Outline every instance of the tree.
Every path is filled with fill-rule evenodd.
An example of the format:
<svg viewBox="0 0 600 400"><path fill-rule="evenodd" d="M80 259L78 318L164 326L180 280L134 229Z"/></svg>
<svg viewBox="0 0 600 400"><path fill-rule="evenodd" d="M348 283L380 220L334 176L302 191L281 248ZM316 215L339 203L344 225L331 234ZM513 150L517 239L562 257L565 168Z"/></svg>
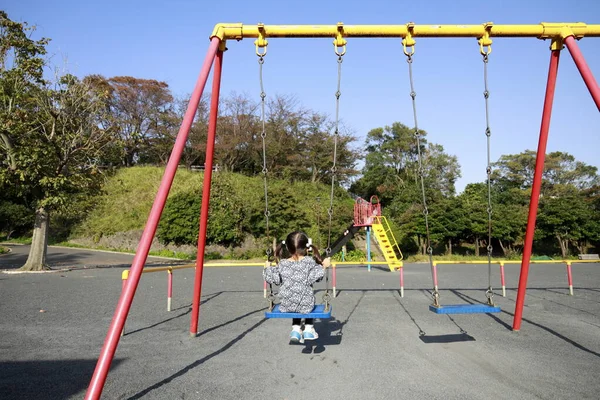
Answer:
<svg viewBox="0 0 600 400"><path fill-rule="evenodd" d="M541 199L540 204L540 212L538 218L538 228L541 237L547 237L556 239L560 249L562 257L565 258L570 252L570 244L574 244L577 246L580 242L584 242L588 239L587 235L594 235L594 228L595 222L592 208L585 200L580 191L570 185L562 186L557 185L551 194Z"/></svg>
<svg viewBox="0 0 600 400"><path fill-rule="evenodd" d="M233 93L230 97L224 99L220 108L220 116L215 148L215 161L226 171L247 173L258 169L258 164L262 165L262 161L257 156L257 150L262 147L258 144L260 136L259 120L256 116L258 105L246 96Z"/></svg>
<svg viewBox="0 0 600 400"><path fill-rule="evenodd" d="M597 174L597 168L575 160L573 156L567 153L557 151L546 155L542 179L542 196L555 185L572 185L580 190L590 188L596 185L600 184L600 179ZM492 179L502 186L509 188L514 187L522 189L527 189L532 186L535 168L536 152L532 150L527 150L521 153L510 155L502 155L498 162L491 164L494 168L492 176Z"/></svg>
<svg viewBox="0 0 600 400"><path fill-rule="evenodd" d="M383 205L389 205L395 196L398 188L406 188L413 185L420 187L420 181L417 144L414 134L414 129L395 121L392 125L373 129L367 135L365 165L363 172L363 177L353 184L350 190L366 198L372 195L378 195ZM420 152L422 157L423 176L427 197L431 199L455 195L455 183L460 175L460 168L456 157L445 154L442 145L428 143L425 131L419 131Z"/></svg>
<svg viewBox="0 0 600 400"><path fill-rule="evenodd" d="M118 76L107 79L99 75L93 75L87 78L97 89L106 93L105 104L107 112L101 122L104 128L119 134L120 160L122 165L128 167L138 163L156 163L167 161L174 141L174 127L179 121L175 121L175 114L173 110L173 97L166 83L150 79L144 79L127 76Z"/></svg>
<svg viewBox="0 0 600 400"><path fill-rule="evenodd" d="M480 256L481 240L488 237L487 191L487 185L482 183L475 183L467 185L459 197L460 207L468 217L468 221L465 226L461 236L473 242L475 247L475 255Z"/></svg>
<svg viewBox="0 0 600 400"><path fill-rule="evenodd" d="M27 23L18 23L10 20L5 12L0 10L0 150L4 155L3 166L14 171L17 167L15 144L15 137L29 130L30 126L31 115L35 112L32 100L40 85L44 83L43 74L45 47L50 39L43 38L37 41L32 40L28 36L35 28L29 27Z"/></svg>
<svg viewBox="0 0 600 400"><path fill-rule="evenodd" d="M7 54L6 48L11 48L15 55L13 66L9 71L3 68L0 83L3 89L2 97L9 123L3 125L3 167L0 176L0 185L8 187L23 199L27 200L36 211L31 250L23 270L42 270L45 266L50 211L68 207L69 200L82 193L94 193L99 189L102 178L97 166L104 146L111 141L106 132L99 128L99 118L102 114L102 94L94 90L87 84L70 75L57 77L53 83L42 80L43 46L46 42L34 42L27 39L12 40L20 35L14 31L19 27L8 22L3 14L2 26L10 26L11 30L3 30L2 42L3 54ZM11 113L18 116L19 123L12 123ZM18 95L9 89L22 91ZM19 86L10 85L20 81Z"/></svg>

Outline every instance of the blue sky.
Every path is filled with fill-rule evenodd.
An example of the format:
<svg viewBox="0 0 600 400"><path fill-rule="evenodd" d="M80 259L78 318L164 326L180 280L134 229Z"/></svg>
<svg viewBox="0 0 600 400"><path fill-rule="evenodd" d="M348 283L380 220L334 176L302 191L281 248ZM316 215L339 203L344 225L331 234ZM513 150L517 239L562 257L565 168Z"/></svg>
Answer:
<svg viewBox="0 0 600 400"><path fill-rule="evenodd" d="M182 0L164 1L59 1L10 0L3 6L11 19L37 25L36 37L50 37L52 41L48 48L56 65L68 64L69 71L79 76L95 73L108 77L122 75L162 80L168 83L174 93L182 95L191 92L208 47L208 38L217 22L281 24L403 24L413 21L417 24L479 24L489 21L499 24L536 24L542 22L573 22L600 23L600 1L580 0L574 2L525 0L475 1L458 0L338 2L265 0L261 2L240 1L208 2ZM443 145L446 152L458 157L462 174L456 186L460 192L467 183L485 180L486 148L482 61L475 38L417 38L414 70L420 128L428 131L428 140ZM492 162L503 154L514 154L537 147L549 58L549 42L531 38L495 38L490 57L489 72L492 142ZM368 130L398 121L413 127L407 68L399 39L356 39L350 38L344 58L340 115L344 123L359 139L361 145ZM292 94L306 107L334 116L337 65L331 38L323 39L270 39L265 64L265 90L267 95ZM600 116L566 48L561 56L548 151L566 151L585 163L600 167ZM259 100L258 70L253 39L229 43L224 59L221 94L246 93ZM600 38L585 38L578 43L591 69L600 82Z"/></svg>

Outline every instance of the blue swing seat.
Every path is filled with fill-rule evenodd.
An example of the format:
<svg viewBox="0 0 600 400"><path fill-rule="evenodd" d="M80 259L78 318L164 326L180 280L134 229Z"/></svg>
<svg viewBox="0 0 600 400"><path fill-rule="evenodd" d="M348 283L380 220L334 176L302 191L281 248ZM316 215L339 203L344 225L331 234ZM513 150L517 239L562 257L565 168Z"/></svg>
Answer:
<svg viewBox="0 0 600 400"><path fill-rule="evenodd" d="M498 306L492 306L485 304L461 304L457 305L446 305L437 307L433 305L429 305L429 310L435 313L440 314L464 314L487 313L496 313L501 312L501 308Z"/></svg>
<svg viewBox="0 0 600 400"><path fill-rule="evenodd" d="M329 309L326 313L324 304L317 304L314 308L310 313L304 313L282 312L279 309L280 305L276 304L272 311L265 312L265 318L312 318L327 319L331 318L331 312L332 308L330 304Z"/></svg>

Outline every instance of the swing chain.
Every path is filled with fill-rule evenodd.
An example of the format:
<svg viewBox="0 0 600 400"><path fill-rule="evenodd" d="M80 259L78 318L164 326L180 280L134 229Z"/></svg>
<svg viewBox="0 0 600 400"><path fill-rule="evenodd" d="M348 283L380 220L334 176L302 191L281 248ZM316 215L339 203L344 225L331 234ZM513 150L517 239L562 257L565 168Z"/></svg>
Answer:
<svg viewBox="0 0 600 400"><path fill-rule="evenodd" d="M259 72L261 107L261 116L262 128L261 133L263 156L263 166L262 170L264 186L265 209L264 213L265 217L265 227L268 245L266 250L267 260L270 260L272 255L269 226L269 221L270 213L268 201L268 193L267 172L268 174L266 155L266 133L265 110L265 104L266 94L264 90L263 77L263 72L264 56L266 53L261 53L257 52L259 67Z"/></svg>
<svg viewBox="0 0 600 400"><path fill-rule="evenodd" d="M492 240L492 212L491 185L491 176L492 172L491 161L491 132L489 120L489 97L490 93L488 87L488 67L489 55L491 52L491 41L488 35L485 39L485 36L480 43L489 47L487 52L481 51L484 68L484 91L486 127L485 132L487 143L487 167L486 165L488 203L487 207L488 219L488 241L487 245L488 267L488 290L486 293L489 305L493 305L493 293L491 279L491 259L493 251Z"/></svg>
<svg viewBox="0 0 600 400"><path fill-rule="evenodd" d="M328 287L325 293L322 297L324 305L324 311L327 312L329 311L331 297L329 293L329 290Z"/></svg>
<svg viewBox="0 0 600 400"><path fill-rule="evenodd" d="M330 201L329 208L327 212L329 220L328 221L328 238L326 252L327 257L331 252L331 241L332 221L334 211L333 206L336 174L337 170L337 149L339 134L339 115L341 91L341 81L343 57L345 50L343 53L339 53L336 49L338 67L337 80L337 89L335 93L336 103L335 129L334 134L334 142L333 163L331 169L331 182ZM343 48L345 49L345 43Z"/></svg>
<svg viewBox="0 0 600 400"><path fill-rule="evenodd" d="M440 306L439 301L439 297L440 297L439 293L437 289L434 289L432 293L433 303L433 304L435 307L439 307Z"/></svg>
<svg viewBox="0 0 600 400"><path fill-rule="evenodd" d="M269 294L267 298L268 298L269 304L269 312L271 312L273 310L274 306L275 296L272 291L272 288L269 289L271 289Z"/></svg>
<svg viewBox="0 0 600 400"><path fill-rule="evenodd" d="M414 121L414 136L417 144L418 160L418 174L420 179L423 210L423 214L425 222L427 241L426 251L429 257L432 276L432 281L434 281L434 269L432 255L433 252L431 244L429 224L428 218L429 212L427 204L424 183L424 171L421 150L420 131L419 133L416 104L416 92L414 86L414 81L412 68L414 51L410 52L404 51L407 58L410 86L410 96L412 100L413 115ZM439 293L434 286L433 297L434 305L439 307ZM411 46L414 46L414 40L411 41Z"/></svg>
<svg viewBox="0 0 600 400"><path fill-rule="evenodd" d="M493 299L494 295L492 287L491 286L487 288L486 295L488 305L493 306L495 306Z"/></svg>

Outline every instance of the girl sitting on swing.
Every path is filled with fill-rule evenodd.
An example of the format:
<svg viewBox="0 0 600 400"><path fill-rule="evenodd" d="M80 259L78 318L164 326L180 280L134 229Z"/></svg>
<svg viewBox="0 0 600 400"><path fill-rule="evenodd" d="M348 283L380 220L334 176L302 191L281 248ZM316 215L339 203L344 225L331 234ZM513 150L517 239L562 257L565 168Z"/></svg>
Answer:
<svg viewBox="0 0 600 400"><path fill-rule="evenodd" d="M331 265L330 258L321 259L318 249L310 243L309 238L302 232L296 231L289 234L284 242L280 243L277 247L275 253L276 266L264 268L263 278L269 283L282 286L279 291L280 303L279 308L281 312L310 313L315 307L315 298L312 285L316 282L320 282L324 276L325 269ZM306 340L314 340L319 337L313 326L313 318L305 318L304 330L301 329L302 318L292 318L292 330L290 334L290 342L297 343L302 343ZM285 247L289 254L289 258L281 259ZM307 255L309 248L313 253L312 257Z"/></svg>

